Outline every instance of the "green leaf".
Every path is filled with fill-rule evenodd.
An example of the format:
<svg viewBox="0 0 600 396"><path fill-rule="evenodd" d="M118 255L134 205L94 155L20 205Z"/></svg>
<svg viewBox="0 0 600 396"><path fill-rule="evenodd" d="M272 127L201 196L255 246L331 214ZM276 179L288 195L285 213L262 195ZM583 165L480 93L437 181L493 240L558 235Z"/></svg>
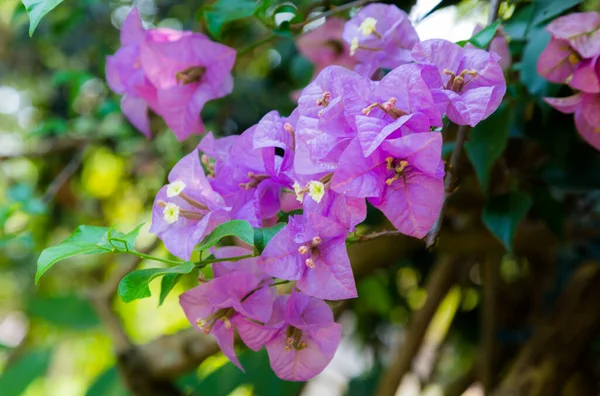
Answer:
<svg viewBox="0 0 600 396"><path fill-rule="evenodd" d="M137 299L146 298L152 296L148 284L155 278L168 274L186 274L191 272L195 267L194 263L190 262L185 262L183 263L172 267L162 268L152 268L139 270L131 272L124 277L119 284L118 291L120 296L124 302L130 302Z"/></svg>
<svg viewBox="0 0 600 396"><path fill-rule="evenodd" d="M231 236L236 237L242 241L252 246L254 242L254 230L247 221L241 220L233 220L219 225L203 240L195 250L198 251L203 251L215 245L220 240L225 237Z"/></svg>
<svg viewBox="0 0 600 396"><path fill-rule="evenodd" d="M479 123L470 133L470 141L465 143L465 148L467 155L472 163L479 182L484 192L488 192L490 171L495 162L502 154L506 147L510 131L511 123L511 112L509 107L506 102L503 102L497 111L485 120Z"/></svg>
<svg viewBox="0 0 600 396"><path fill-rule="evenodd" d="M215 38L220 38L223 26L228 23L237 20L252 16L257 10L259 4L253 0L219 0L214 3L210 10L205 12L204 16L208 30Z"/></svg>
<svg viewBox="0 0 600 396"><path fill-rule="evenodd" d="M145 223L141 223L129 232L127 234L123 234L118 231L112 230L109 234L109 239L113 242L112 244L117 250L122 252L135 251L135 242L139 233L140 229L144 226Z"/></svg>
<svg viewBox="0 0 600 396"><path fill-rule="evenodd" d="M64 0L22 0L28 15L29 15L30 21L29 35L32 36L39 23L44 16L62 2Z"/></svg>
<svg viewBox="0 0 600 396"><path fill-rule="evenodd" d="M509 252L513 250L512 242L517 228L520 223L525 217L532 204L532 201L529 195L523 192L513 192L508 194L491 198L486 204L483 211L483 221L489 230L499 239Z"/></svg>
<svg viewBox="0 0 600 396"><path fill-rule="evenodd" d="M530 32L528 41L523 51L523 57L521 62L518 67L520 71L520 77L521 81L531 94L535 96L540 102L542 97L554 96L553 91L557 91L558 85L552 84L537 73L537 62L540 55L550 40L550 34L542 28L536 28Z"/></svg>
<svg viewBox="0 0 600 396"><path fill-rule="evenodd" d="M583 2L583 0L534 0L535 9L532 22L535 25L539 24L553 18L558 16L564 12L574 7Z"/></svg>
<svg viewBox="0 0 600 396"><path fill-rule="evenodd" d="M21 396L32 382L39 377L45 374L49 365L51 357L51 350L35 350L20 357L6 368L0 377L0 387L2 396Z"/></svg>
<svg viewBox="0 0 600 396"><path fill-rule="evenodd" d="M56 263L62 260L81 254L89 254L108 253L114 250L108 240L108 236L109 228L83 225L76 228L72 235L57 245L43 250L37 261L37 269L35 281L37 284L41 276Z"/></svg>
<svg viewBox="0 0 600 396"><path fill-rule="evenodd" d="M125 387L118 372L117 368L113 366L102 373L97 377L92 385L88 389L85 396L129 396L130 392Z"/></svg>
<svg viewBox="0 0 600 396"><path fill-rule="evenodd" d="M535 7L531 4L526 5L528 6L523 7L514 14L509 20L505 21L503 25L503 29L504 33L510 37L511 41L518 40L525 40L529 30L534 13L534 9Z"/></svg>
<svg viewBox="0 0 600 396"><path fill-rule="evenodd" d="M27 312L32 317L36 317L42 319L59 326L78 330L92 328L98 326L100 322L91 304L86 300L74 295L67 295L56 297L46 297L36 296L29 300Z"/></svg>
<svg viewBox="0 0 600 396"><path fill-rule="evenodd" d="M266 228L254 229L254 243L255 249L259 252L257 253L262 253L265 247L268 243L285 225L285 223L278 223L274 226Z"/></svg>
<svg viewBox="0 0 600 396"><path fill-rule="evenodd" d="M487 26L468 40L468 42L478 48L483 49L487 48L494 37L496 33L500 26L501 21L499 20Z"/></svg>
<svg viewBox="0 0 600 396"><path fill-rule="evenodd" d="M165 274L161 280L161 289L159 299L159 306L163 304L165 299L171 291L181 278L182 274L177 273L173 274Z"/></svg>

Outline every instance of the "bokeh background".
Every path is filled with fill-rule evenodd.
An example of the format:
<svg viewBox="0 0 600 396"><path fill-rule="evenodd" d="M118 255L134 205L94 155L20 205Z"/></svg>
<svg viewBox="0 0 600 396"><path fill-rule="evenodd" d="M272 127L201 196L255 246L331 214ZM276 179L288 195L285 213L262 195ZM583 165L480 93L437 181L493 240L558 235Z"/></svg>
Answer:
<svg viewBox="0 0 600 396"><path fill-rule="evenodd" d="M500 9L514 61L507 75L508 95L498 113L471 133L470 149L457 170L461 186L451 199L438 245L429 251L418 241L400 237L380 239L351 247L360 298L335 307L344 328L344 340L329 368L308 384L287 384L272 375L265 354L242 354L248 374L239 373L208 341L202 343L198 370L179 369L162 379L183 394L214 395L372 395L383 377L396 376L401 385L397 395L476 395L514 385L518 395L598 395L600 372L599 245L600 155L576 134L571 116L559 114L543 104L542 97L569 93L566 89L548 83L535 73L535 61L550 37L542 27L558 15L578 10L598 10L600 1L564 0L503 1ZM180 144L159 118L153 119L154 138L147 140L125 120L119 109L119 97L109 91L104 78L105 57L119 48L119 27L131 8L131 1L66 0L44 19L31 39L28 35L28 17L20 0L0 0L0 373L0 396L118 396L132 394L120 376L130 356L122 353L123 338L147 347L154 362L169 364L169 343L189 327L176 297L196 282L195 276L186 276L160 307L158 303L159 280L152 283L153 297L126 304L105 289L122 270L158 265L118 255L80 256L56 265L36 287L33 281L39 251L64 239L80 224L112 226L125 231L144 221L137 249L167 258L168 253L148 230L151 202L172 166L201 140L197 135ZM344 1L305 1L276 2L256 15L225 24L218 40L244 52L236 61L234 92L228 97L208 103L202 114L208 129L220 136L241 133L273 108L287 115L294 109L293 93L305 86L313 76L313 65L297 52L296 35L277 23L294 18L298 20ZM409 13L421 38L468 39L477 23L486 24L490 2L473 0L410 0L393 2ZM195 0L141 0L137 2L146 26L207 31L205 11L215 2ZM362 231L390 228L373 210ZM518 201L502 200L507 193L526 194L531 203L521 214ZM481 220L484 208L496 198L496 219ZM509 235L503 245L489 230L490 221ZM452 151L453 131L446 135L445 153ZM148 372L133 370L139 380L151 382ZM274 31L272 39L258 47L253 45Z"/></svg>

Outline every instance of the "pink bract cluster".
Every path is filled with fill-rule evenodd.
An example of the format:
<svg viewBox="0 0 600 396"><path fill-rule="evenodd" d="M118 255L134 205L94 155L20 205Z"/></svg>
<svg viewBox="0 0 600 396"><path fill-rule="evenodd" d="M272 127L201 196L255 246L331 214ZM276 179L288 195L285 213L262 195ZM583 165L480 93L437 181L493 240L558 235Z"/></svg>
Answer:
<svg viewBox="0 0 600 396"><path fill-rule="evenodd" d="M297 108L287 117L273 111L240 135L217 139L207 133L196 150L182 159L169 174L169 183L160 190L154 202L152 228L172 254L189 261L197 245L220 224L232 219L245 220L256 228L274 226L282 213L294 212L280 231L270 240L260 255L229 263L226 258L254 254L251 247L236 246L214 249L213 256L224 261L213 266L214 278L183 294L179 300L190 322L200 330L214 335L225 355L241 368L234 349L235 333L252 350L267 349L274 372L284 380L307 381L322 371L333 357L342 334L326 301L358 297L346 244L347 237L366 217L367 201L382 212L401 233L418 238L424 237L438 218L444 198L444 163L441 156L444 116L458 124L474 126L496 110L507 88L497 54L439 39L420 41L406 14L392 5L370 4L343 25L343 37L350 48L341 43L342 28L340 20L330 20L316 33L299 40L300 49L317 62L318 74L299 96ZM159 29L143 31L135 10L125 21L122 38L123 47L108 62L107 71L112 89L124 93L123 110L137 127L148 133L145 105L163 116L180 139L201 129L199 111L205 101L230 92L233 50L211 42L200 34ZM291 295L276 295L276 279L296 282ZM379 82L370 78L378 69L391 69ZM358 62L355 71L333 63L351 67Z"/></svg>
<svg viewBox="0 0 600 396"><path fill-rule="evenodd" d="M600 56L600 13L594 12L568 14L551 22L546 28L552 35L551 40L538 59L537 68L540 75L553 82L566 84L578 92L571 96L560 98L545 98L546 102L563 113L574 113L576 127L581 136L590 144L600 151L600 64L598 60Z"/></svg>
<svg viewBox="0 0 600 396"><path fill-rule="evenodd" d="M206 102L229 94L234 86L231 71L235 61L235 51L229 47L213 42L202 34L163 28L144 30L142 26L139 11L134 8L124 21L121 31L121 48L112 56L108 57L106 65L106 75L109 86L115 92L123 95L121 106L123 113L136 128L149 137L151 132L148 109L161 116L180 141L185 140L190 134L205 132L199 114Z"/></svg>

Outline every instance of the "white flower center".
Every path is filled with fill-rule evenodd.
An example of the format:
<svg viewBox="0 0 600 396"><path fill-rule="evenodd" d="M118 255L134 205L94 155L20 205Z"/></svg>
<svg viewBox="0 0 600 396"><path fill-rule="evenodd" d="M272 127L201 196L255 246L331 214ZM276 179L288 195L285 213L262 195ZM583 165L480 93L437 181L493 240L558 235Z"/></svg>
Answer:
<svg viewBox="0 0 600 396"><path fill-rule="evenodd" d="M309 195L315 202L320 203L325 193L325 186L322 182L318 181L310 181L308 184Z"/></svg>
<svg viewBox="0 0 600 396"><path fill-rule="evenodd" d="M358 37L354 37L352 40L350 50L350 55L353 56L354 56L356 52L359 48L359 42Z"/></svg>
<svg viewBox="0 0 600 396"><path fill-rule="evenodd" d="M185 189L186 185L183 181L179 180L169 184L167 188L167 197L171 198L180 195L181 192Z"/></svg>
<svg viewBox="0 0 600 396"><path fill-rule="evenodd" d="M303 202L304 196L306 194L306 190L302 188L300 184L296 181L293 185L293 188L296 195L297 200L301 203Z"/></svg>
<svg viewBox="0 0 600 396"><path fill-rule="evenodd" d="M179 206L173 203L168 202L165 206L163 210L163 216L165 221L169 224L173 224L177 222L179 218L180 210Z"/></svg>
<svg viewBox="0 0 600 396"><path fill-rule="evenodd" d="M364 36L368 36L374 33L376 27L377 21L376 19L371 17L367 17L360 25L358 28L359 32Z"/></svg>

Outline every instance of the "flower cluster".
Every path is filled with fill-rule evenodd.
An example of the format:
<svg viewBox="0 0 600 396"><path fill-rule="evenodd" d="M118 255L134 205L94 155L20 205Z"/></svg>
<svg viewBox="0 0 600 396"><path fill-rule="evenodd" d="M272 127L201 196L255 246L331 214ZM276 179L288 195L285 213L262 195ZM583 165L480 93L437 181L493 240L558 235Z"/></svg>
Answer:
<svg viewBox="0 0 600 396"><path fill-rule="evenodd" d="M115 92L123 95L121 106L123 113L136 128L149 137L151 132L148 109L161 116L180 141L185 139L191 134L204 132L204 127L199 115L205 103L211 100L228 95L232 91L233 85L231 71L235 61L235 51L231 48L211 41L202 34L163 28L143 30L138 9L133 9L124 21L121 31L121 48L112 56L108 57L106 65L106 78L111 89Z"/></svg>
<svg viewBox="0 0 600 396"><path fill-rule="evenodd" d="M600 65L598 61L600 54L600 12L587 12L585 13L575 13L558 18L548 25L545 29L552 34L550 42L539 57L537 65L538 73L550 81L569 85L573 89L577 91L574 95L562 98L545 98L546 102L563 113L574 113L576 127L581 136L591 145L600 150L600 84Z"/></svg>
<svg viewBox="0 0 600 396"><path fill-rule="evenodd" d="M358 72L336 65L325 66L299 96L297 108L286 118L274 110L240 135L217 139L207 133L196 150L182 159L169 174L169 184L160 189L153 206L152 229L174 255L189 261L196 247L217 225L232 219L245 220L256 228L274 226L282 213L292 212L286 225L270 240L258 258L248 246L224 247L213 251L214 256L226 262L214 264L214 278L181 295L181 304L190 322L200 330L214 335L225 354L241 368L234 349L235 331L249 348L257 350L265 346L276 374L285 380L306 380L320 373L332 358L342 334L326 301L358 297L346 244L347 237L366 217L367 201L382 212L400 232L419 239L425 236L439 216L444 196L444 164L441 157L443 117L447 117L459 125L475 125L495 111L507 89L497 55L475 48L465 48L441 39L420 42L405 14L394 6L370 4L345 24L344 36L361 62ZM198 57L186 63L178 62L183 56L193 58L197 48L182 38L166 39L162 30L147 32L137 29L142 44L125 42L119 53L133 44L132 52L141 52L143 76L161 97L162 88L194 92L193 98L215 94L211 87L224 87L223 76L231 67L221 69L219 75L210 73L213 63L201 63ZM203 59L221 59L226 50L202 38L198 40L204 47ZM202 65L202 80L181 86L176 80L192 78L192 65ZM291 295L276 295L277 279L295 283ZM164 57L160 68L146 67L149 54ZM379 81L371 80L370 75L379 68L393 69ZM233 263L225 259L241 255L252 257ZM164 103L157 104L157 114L165 113Z"/></svg>

